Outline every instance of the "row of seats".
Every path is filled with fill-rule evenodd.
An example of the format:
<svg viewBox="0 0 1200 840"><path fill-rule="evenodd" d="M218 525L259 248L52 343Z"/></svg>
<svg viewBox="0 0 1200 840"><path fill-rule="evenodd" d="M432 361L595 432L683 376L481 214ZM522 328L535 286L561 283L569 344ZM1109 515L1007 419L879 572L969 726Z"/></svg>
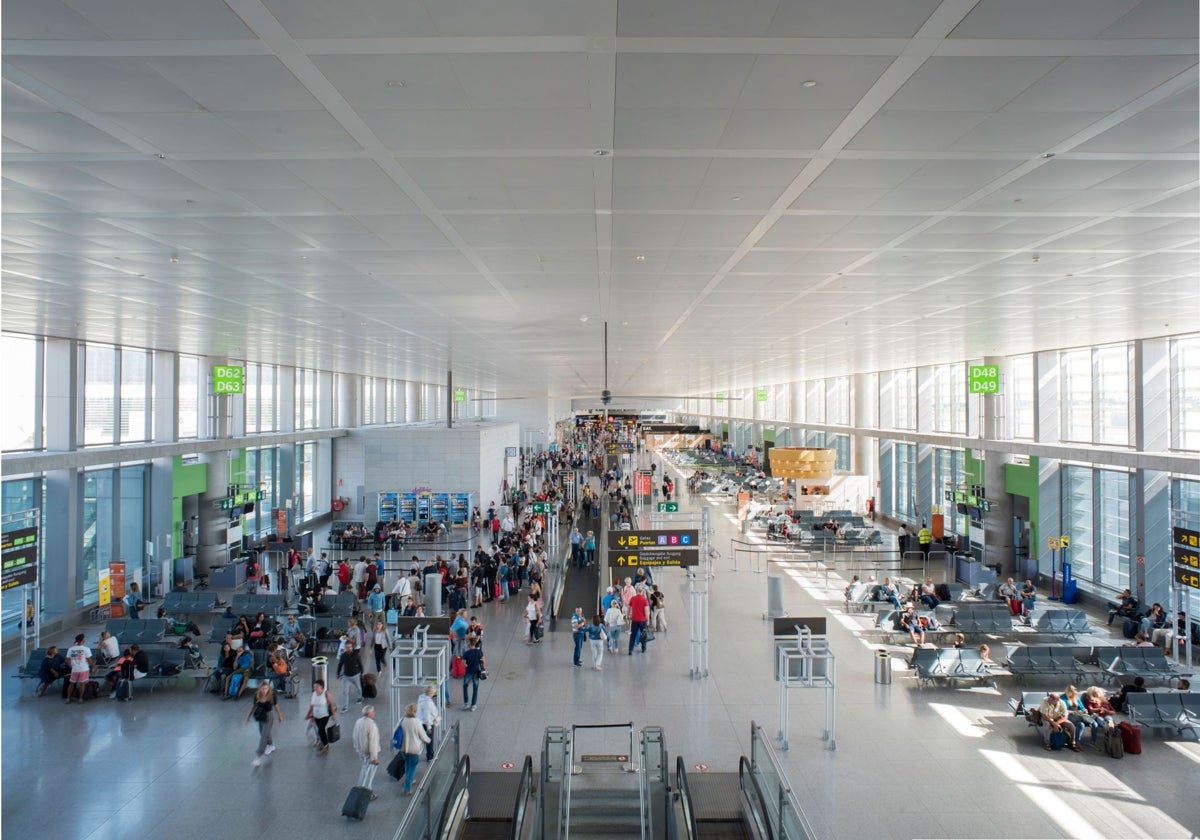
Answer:
<svg viewBox="0 0 1200 840"><path fill-rule="evenodd" d="M253 616L260 612L270 615L275 615L281 610L286 608L286 599L283 593L261 594L254 594L238 593L231 596L230 605L235 613Z"/></svg>
<svg viewBox="0 0 1200 840"><path fill-rule="evenodd" d="M937 681L970 680L980 683L991 681L994 676L990 671L978 650L969 648L957 649L915 648L909 664L915 671L920 685L925 685Z"/></svg>
<svg viewBox="0 0 1200 840"><path fill-rule="evenodd" d="M1100 662L1105 672L1116 678L1127 678L1142 677L1147 680L1170 680L1194 675L1192 671L1176 669L1168 659L1162 649L1155 647L1122 647L1098 651Z"/></svg>
<svg viewBox="0 0 1200 840"><path fill-rule="evenodd" d="M106 622L105 630L119 640L122 646L127 646L134 643L141 645L152 643L161 642L165 635L166 627L162 619L110 619Z"/></svg>
<svg viewBox="0 0 1200 840"><path fill-rule="evenodd" d="M182 592L170 592L165 595L162 606L170 616L208 615L218 609L217 600L214 596L204 593Z"/></svg>
<svg viewBox="0 0 1200 840"><path fill-rule="evenodd" d="M1126 698L1126 710L1131 720L1138 724L1152 728L1163 728L1175 730L1177 736L1189 731L1193 738L1200 739L1200 692L1174 693L1145 692L1128 694Z"/></svg>

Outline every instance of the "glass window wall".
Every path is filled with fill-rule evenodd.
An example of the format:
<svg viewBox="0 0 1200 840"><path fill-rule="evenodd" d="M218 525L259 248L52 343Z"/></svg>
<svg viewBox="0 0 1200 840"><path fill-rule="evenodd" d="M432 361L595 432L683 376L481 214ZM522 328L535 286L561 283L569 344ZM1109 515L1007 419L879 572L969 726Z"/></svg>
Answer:
<svg viewBox="0 0 1200 840"><path fill-rule="evenodd" d="M1171 388L1172 442L1174 448L1192 451L1200 450L1200 335L1173 340L1171 344Z"/></svg>
<svg viewBox="0 0 1200 840"><path fill-rule="evenodd" d="M122 348L120 352L119 437L121 443L150 440L151 432L149 407L152 403L150 396L152 383L151 376L151 360L148 351Z"/></svg>
<svg viewBox="0 0 1200 840"><path fill-rule="evenodd" d="M1016 439L1031 440L1035 438L1036 420L1036 384L1034 374L1034 356L1030 354L1011 358L1009 362L1009 374L1011 399L1010 403L1012 415L1011 436Z"/></svg>
<svg viewBox="0 0 1200 840"><path fill-rule="evenodd" d="M116 378L117 353L115 348L107 345L90 344L80 347L83 360L84 398L83 445L111 445L115 444Z"/></svg>
<svg viewBox="0 0 1200 840"><path fill-rule="evenodd" d="M178 435L180 439L190 439L200 437L200 359L194 356L180 355L178 364L179 378L177 389L178 399Z"/></svg>
<svg viewBox="0 0 1200 840"><path fill-rule="evenodd" d="M1128 446L1130 441L1130 379L1131 349L1127 344L1096 349L1096 373L1097 391L1095 402L1098 412L1095 442L1102 444Z"/></svg>
<svg viewBox="0 0 1200 840"><path fill-rule="evenodd" d="M1079 581L1088 582L1094 581L1093 481L1092 468L1067 465L1061 469L1062 503L1062 533L1070 537L1071 545L1069 556L1073 564L1073 574Z"/></svg>
<svg viewBox="0 0 1200 840"><path fill-rule="evenodd" d="M24 336L5 334L0 339L0 376L2 376L5 401L0 439L0 449L6 452L44 448L42 422L42 340Z"/></svg>

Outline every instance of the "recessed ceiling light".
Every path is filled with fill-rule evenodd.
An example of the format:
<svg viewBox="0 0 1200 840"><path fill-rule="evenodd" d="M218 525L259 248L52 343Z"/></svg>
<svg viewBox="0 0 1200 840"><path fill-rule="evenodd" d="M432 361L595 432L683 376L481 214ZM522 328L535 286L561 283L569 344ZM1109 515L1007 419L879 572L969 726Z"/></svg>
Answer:
<svg viewBox="0 0 1200 840"><path fill-rule="evenodd" d="M812 88L817 86L817 81L813 80L806 80L802 82L802 87L808 88Z"/></svg>
<svg viewBox="0 0 1200 840"><path fill-rule="evenodd" d="M634 258L635 260L640 262L644 262L646 258L644 254L637 254Z"/></svg>
<svg viewBox="0 0 1200 840"><path fill-rule="evenodd" d="M385 83L389 87L404 87L405 83L400 80L390 80Z"/></svg>
<svg viewBox="0 0 1200 840"><path fill-rule="evenodd" d="M307 260L308 258L309 257L305 255L301 255L300 258L302 260Z"/></svg>
<svg viewBox="0 0 1200 840"><path fill-rule="evenodd" d="M172 254L170 257L170 263L175 264L179 263L179 257L176 255Z"/></svg>
<svg viewBox="0 0 1200 840"><path fill-rule="evenodd" d="M1048 152L1041 155L1042 159L1049 159L1054 157L1056 153Z"/></svg>
<svg viewBox="0 0 1200 840"><path fill-rule="evenodd" d="M582 315L578 318L580 322L586 322L590 319L588 315Z"/></svg>
<svg viewBox="0 0 1200 840"><path fill-rule="evenodd" d="M627 326L629 325L629 321L627 320L623 320L621 323L622 326Z"/></svg>
<svg viewBox="0 0 1200 840"><path fill-rule="evenodd" d="M367 322L365 321L360 321L360 326L367 326Z"/></svg>
<svg viewBox="0 0 1200 840"><path fill-rule="evenodd" d="M1031 257L1031 261L1034 263L1038 263L1040 262L1040 258L1038 254L1032 254Z"/></svg>
<svg viewBox="0 0 1200 840"><path fill-rule="evenodd" d="M595 149L592 154L597 157L603 157L611 155L611 151L606 149Z"/></svg>
<svg viewBox="0 0 1200 840"><path fill-rule="evenodd" d="M742 201L741 196L736 195L731 197L731 201L738 202Z"/></svg>

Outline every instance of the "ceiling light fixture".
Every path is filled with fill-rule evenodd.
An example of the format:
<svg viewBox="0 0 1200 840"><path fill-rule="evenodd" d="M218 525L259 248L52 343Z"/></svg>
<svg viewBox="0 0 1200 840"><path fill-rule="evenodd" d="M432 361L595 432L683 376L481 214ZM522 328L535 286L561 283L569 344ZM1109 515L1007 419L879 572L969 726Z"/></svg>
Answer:
<svg viewBox="0 0 1200 840"><path fill-rule="evenodd" d="M644 254L638 254L634 256L635 261L644 262L646 258Z"/></svg>
<svg viewBox="0 0 1200 840"><path fill-rule="evenodd" d="M742 200L740 196L736 195L731 197L731 201L735 202L739 202Z"/></svg>
<svg viewBox="0 0 1200 840"><path fill-rule="evenodd" d="M588 315L582 315L578 318L580 322L586 322L590 319Z"/></svg>
<svg viewBox="0 0 1200 840"><path fill-rule="evenodd" d="M1031 256L1031 261L1036 264L1040 262L1040 258L1038 254L1034 254L1032 255Z"/></svg>
<svg viewBox="0 0 1200 840"><path fill-rule="evenodd" d="M627 320L625 320L621 322L622 327L623 326L627 326L629 325L629 321Z"/></svg>
<svg viewBox="0 0 1200 840"><path fill-rule="evenodd" d="M179 263L179 258L177 255L173 254L170 257L170 263L175 264Z"/></svg>
<svg viewBox="0 0 1200 840"><path fill-rule="evenodd" d="M593 156L600 157L605 157L610 155L612 151L605 149L594 149L593 152Z"/></svg>
<svg viewBox="0 0 1200 840"><path fill-rule="evenodd" d="M1054 157L1056 153L1048 152L1044 153L1040 156L1044 159L1049 159Z"/></svg>
<svg viewBox="0 0 1200 840"><path fill-rule="evenodd" d="M401 88L405 86L404 82L400 80L390 80L385 83L389 87L394 87Z"/></svg>
<svg viewBox="0 0 1200 840"><path fill-rule="evenodd" d="M817 86L817 81L813 80L806 80L802 82L802 87L807 88L812 88Z"/></svg>

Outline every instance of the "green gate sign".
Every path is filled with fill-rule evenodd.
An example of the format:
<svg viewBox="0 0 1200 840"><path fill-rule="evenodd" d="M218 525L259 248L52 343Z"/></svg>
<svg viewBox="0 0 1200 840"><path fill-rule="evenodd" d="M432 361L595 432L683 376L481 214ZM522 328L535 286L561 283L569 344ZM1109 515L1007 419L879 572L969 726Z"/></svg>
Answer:
<svg viewBox="0 0 1200 840"><path fill-rule="evenodd" d="M662 513L674 513L679 511L679 502L659 502L657 505L657 512Z"/></svg>
<svg viewBox="0 0 1200 840"><path fill-rule="evenodd" d="M244 367L238 366L216 365L213 369L213 393L219 395L226 394L242 394L244 390Z"/></svg>
<svg viewBox="0 0 1200 840"><path fill-rule="evenodd" d="M969 393L974 394L999 394L999 371L996 365L970 365L969 370Z"/></svg>

